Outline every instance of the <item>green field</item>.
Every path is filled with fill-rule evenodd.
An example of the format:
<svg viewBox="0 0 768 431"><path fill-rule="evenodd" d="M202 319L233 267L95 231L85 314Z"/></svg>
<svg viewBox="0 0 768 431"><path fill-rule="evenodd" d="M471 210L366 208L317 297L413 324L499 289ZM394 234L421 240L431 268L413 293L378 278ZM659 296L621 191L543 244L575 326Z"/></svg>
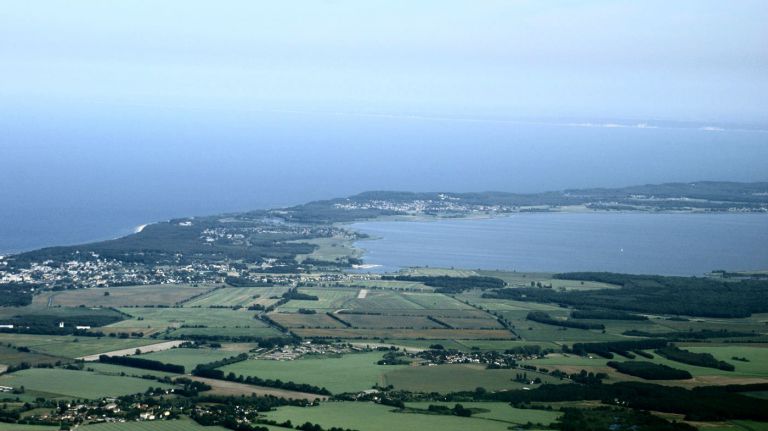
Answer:
<svg viewBox="0 0 768 431"><path fill-rule="evenodd" d="M162 377L169 377L178 376L178 374L132 367L96 362L90 362L85 364L84 370L88 371L92 371L99 374L118 376L125 376L140 377L149 375L161 378Z"/></svg>
<svg viewBox="0 0 768 431"><path fill-rule="evenodd" d="M447 364L434 366L419 366L405 367L387 372L384 376L385 384L392 385L397 389L413 391L448 393L449 392L471 390L482 387L490 391L513 389L519 389L530 386L513 381L516 375L526 372L531 379L538 377L544 382L561 383L558 379L538 373L515 369L486 369L485 365L473 364Z"/></svg>
<svg viewBox="0 0 768 431"><path fill-rule="evenodd" d="M288 287L251 287L241 288L223 288L212 291L210 293L194 299L184 304L185 307L195 307L226 306L230 307L235 306L247 307L251 305L258 304L267 307L278 301L275 297L279 297L287 291Z"/></svg>
<svg viewBox="0 0 768 431"><path fill-rule="evenodd" d="M351 241L343 238L333 237L328 238L317 238L313 239L296 241L296 242L309 243L318 246L311 254L301 254L296 256L297 262L302 262L307 258L325 261L333 261L350 257L359 257L363 252L359 249L354 247Z"/></svg>
<svg viewBox="0 0 768 431"><path fill-rule="evenodd" d="M455 328L466 329L498 329L503 327L498 321L489 317L490 318L466 318L444 317L440 316L439 320Z"/></svg>
<svg viewBox="0 0 768 431"><path fill-rule="evenodd" d="M168 350L143 354L139 357L171 364L175 364L184 366L187 372L191 372L197 365L216 361L228 357L234 356L237 353L218 349L203 349L176 348Z"/></svg>
<svg viewBox="0 0 768 431"><path fill-rule="evenodd" d="M402 294L404 298L419 305L424 308L433 309L472 309L472 307L444 294L436 293L413 293L407 292Z"/></svg>
<svg viewBox="0 0 768 431"><path fill-rule="evenodd" d="M768 379L768 355L765 348L746 346L711 346L704 344L684 346L686 350L698 353L710 353L718 359L732 364L736 367L735 371L728 371L691 365L669 360L649 351L655 358L649 359L638 356L632 360L648 361L687 371L694 375L694 380L680 383L688 385L699 384L722 384L753 383L761 379ZM573 355L552 354L546 358L527 361L525 363L541 367L556 368L566 370L570 372L577 372L582 369L607 372L613 379L628 380L638 380L615 372L606 365L607 359L596 357L592 359ZM734 356L747 358L749 362L738 361L730 359ZM618 356L615 360L626 360Z"/></svg>
<svg viewBox="0 0 768 431"><path fill-rule="evenodd" d="M80 398L93 399L103 397L112 397L143 392L150 387L161 387L170 389L171 386L149 380L127 377L103 375L92 372L58 369L34 368L16 372L12 374L0 376L0 385L18 388L24 386L27 392L46 393L49 397L68 398Z"/></svg>
<svg viewBox="0 0 768 431"><path fill-rule="evenodd" d="M519 409L512 407L507 403L493 402L470 402L461 404L466 408L482 410L489 410L485 412L474 413L472 417L509 422L515 424L525 424L529 422L536 424L539 423L547 425L555 422L561 413L555 411L526 409ZM426 410L430 404L453 407L456 403L430 402L415 402L411 403L406 403L406 407Z"/></svg>
<svg viewBox="0 0 768 431"><path fill-rule="evenodd" d="M189 430L225 431L226 428L216 426L210 427L205 427L198 424L192 420L187 418L181 418L183 419L162 421L157 420L153 421L130 422L124 423L108 423L89 425L82 428L90 431L184 431Z"/></svg>
<svg viewBox="0 0 768 431"><path fill-rule="evenodd" d="M60 291L41 294L34 297L34 304L48 305L50 299L50 305L66 307L77 307L81 305L88 307L114 307L160 305L172 306L179 302L200 294L212 289L212 286L195 287L184 285L169 286L165 285L153 285L151 286L140 286L80 289Z"/></svg>
<svg viewBox="0 0 768 431"><path fill-rule="evenodd" d="M36 352L69 358L74 358L117 350L137 347L157 343L157 340L147 339L124 339L112 337L86 337L18 334L0 334L0 343L10 343L16 346L26 346Z"/></svg>
<svg viewBox="0 0 768 431"><path fill-rule="evenodd" d="M233 372L238 375L255 376L265 379L280 379L284 381L293 381L297 383L305 383L326 388L333 393L356 392L369 389L376 384L381 384L384 373L403 366L380 366L375 363L384 356L380 351L370 353L347 354L341 357L309 358L292 361L250 360L226 366L220 369L226 373Z"/></svg>
<svg viewBox="0 0 768 431"><path fill-rule="evenodd" d="M600 282L586 281L561 280L552 278L554 274L550 273L533 273L519 272L479 270L478 275L500 278L508 283L510 287L529 287L532 283L540 283L543 285L550 285L555 289L578 290L588 290L618 288L619 286Z"/></svg>
<svg viewBox="0 0 768 431"><path fill-rule="evenodd" d="M427 286L422 283L418 282L394 280L354 280L356 281L342 282L338 284L342 284L374 288L378 288L394 290L404 290L426 292L433 292L435 288Z"/></svg>
<svg viewBox="0 0 768 431"><path fill-rule="evenodd" d="M35 352L21 352L16 348L5 345L0 345L0 364L5 365L17 365L23 362L31 364L50 363L54 363L63 358Z"/></svg>
<svg viewBox="0 0 768 431"><path fill-rule="evenodd" d="M301 308L310 309L315 309L328 311L345 308L347 302L357 297L358 289L319 288L302 288L298 290L304 294L317 296L319 300L292 300L277 309L280 311L296 311Z"/></svg>
<svg viewBox="0 0 768 431"><path fill-rule="evenodd" d="M768 431L768 423L743 420L733 420L721 425L708 426L705 428L700 428L704 431Z"/></svg>
<svg viewBox="0 0 768 431"><path fill-rule="evenodd" d="M735 366L735 374L742 376L751 376L768 378L768 350L764 347L758 347L734 345L730 346L700 346L702 347L689 346L683 347L687 350L697 353L709 353L719 360L725 361ZM745 358L750 362L745 362L731 359L734 357Z"/></svg>
<svg viewBox="0 0 768 431"><path fill-rule="evenodd" d="M353 309L358 311L375 310L396 310L400 313L402 310L419 309L424 309L422 305L409 299L409 296L402 292L390 290L369 290L365 298L355 299L346 304L346 308Z"/></svg>
<svg viewBox="0 0 768 431"><path fill-rule="evenodd" d="M275 411L265 412L264 417L281 422L289 419L295 424L300 424L307 421L318 424L327 429L334 426L355 429L361 431L422 431L429 430L452 431L506 431L512 423L496 419L479 417L463 418L455 416L416 414L418 413L400 413L387 406L371 403L335 402L327 402L315 407L281 407ZM520 423L525 423L532 418L539 418L539 411L521 410L518 415ZM495 403L488 409L492 411L491 416L512 417L515 413L511 406L512 413L501 412L502 406ZM546 412L552 417L556 417L557 413Z"/></svg>
<svg viewBox="0 0 768 431"><path fill-rule="evenodd" d="M58 431L60 426L27 425L23 425L0 422L0 431Z"/></svg>
<svg viewBox="0 0 768 431"><path fill-rule="evenodd" d="M322 312L314 314L306 314L282 312L284 313L270 313L269 317L279 324L289 328L309 328L313 327L322 328L343 328L346 326ZM341 315L339 317L343 318L345 316Z"/></svg>
<svg viewBox="0 0 768 431"><path fill-rule="evenodd" d="M412 328L416 329L431 328L443 328L445 327L425 317L413 316L395 316L351 314L343 314L338 317L347 322L356 328Z"/></svg>
<svg viewBox="0 0 768 431"><path fill-rule="evenodd" d="M105 327L113 331L141 331L146 334L153 333L169 329L181 328L189 333L203 333L209 335L233 335L276 336L280 334L260 320L255 318L256 313L245 309L236 310L228 309L166 308L123 308L122 311L134 317ZM239 334L234 334L235 330Z"/></svg>
<svg viewBox="0 0 768 431"><path fill-rule="evenodd" d="M397 328L393 329L383 328L376 329L352 328L327 329L321 328L310 328L308 329L296 329L292 331L301 337L321 337L332 338L381 340L404 339L429 340L458 339L475 340L510 340L515 338L511 332L502 329L492 330L476 330L439 328L427 329L411 329Z"/></svg>

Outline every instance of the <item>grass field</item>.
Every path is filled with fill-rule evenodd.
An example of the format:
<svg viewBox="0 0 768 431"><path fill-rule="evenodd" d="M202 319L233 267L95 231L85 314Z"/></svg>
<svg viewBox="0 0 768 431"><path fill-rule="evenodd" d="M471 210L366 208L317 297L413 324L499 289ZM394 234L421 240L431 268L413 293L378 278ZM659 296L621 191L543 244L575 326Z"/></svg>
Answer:
<svg viewBox="0 0 768 431"><path fill-rule="evenodd" d="M281 311L296 311L301 308L310 309L315 309L328 311L345 308L347 302L357 297L358 289L318 288L302 288L298 290L305 294L317 296L318 300L314 301L310 300L292 300L277 309Z"/></svg>
<svg viewBox="0 0 768 431"><path fill-rule="evenodd" d="M749 376L764 377L768 379L768 350L764 347L737 346L703 346L699 347L693 346L686 346L685 349L697 353L710 353L717 359L733 364L736 368L734 373L743 376ZM750 362L744 362L732 359L733 357L746 358Z"/></svg>
<svg viewBox="0 0 768 431"><path fill-rule="evenodd" d="M413 316L394 316L351 314L343 314L338 316L350 324L354 327L359 328L412 328L416 329L431 328L443 328L445 327L425 317Z"/></svg>
<svg viewBox="0 0 768 431"><path fill-rule="evenodd" d="M344 308L352 309L360 311L365 311L373 309L378 310L397 310L399 311L413 309L423 309L424 307L416 302L411 300L402 292L390 290L369 290L366 298L360 299L355 298L347 303Z"/></svg>
<svg viewBox="0 0 768 431"><path fill-rule="evenodd" d="M465 318L443 317L439 317L439 320L455 328L466 329L498 329L504 327L496 320L489 317L487 318Z"/></svg>
<svg viewBox="0 0 768 431"><path fill-rule="evenodd" d="M318 238L306 240L294 241L293 242L309 243L318 246L312 253L308 254L296 255L296 261L301 262L308 258L325 261L333 261L339 258L358 257L362 255L362 250L354 247L351 241L343 238L335 237L329 238Z"/></svg>
<svg viewBox="0 0 768 431"><path fill-rule="evenodd" d="M705 344L697 346L686 345L685 349L699 353L705 352L713 354L717 359L731 363L736 367L735 371L727 371L711 368L690 365L666 359L649 351L655 358L647 359L639 356L633 360L652 362L687 371L695 378L691 380L674 382L685 386L748 383L768 382L768 356L764 348L744 346L709 346ZM606 366L608 360L597 357L592 359L571 355L553 354L545 358L526 361L527 364L573 372L577 372L581 369L606 372L612 379L621 380L643 380L618 373ZM732 360L733 356L746 357L750 362L744 362ZM616 360L625 360L618 356Z"/></svg>
<svg viewBox="0 0 768 431"><path fill-rule="evenodd" d="M381 339L385 340L396 339L418 339L429 340L452 339L473 340L471 339L486 340L492 339L505 340L514 339L513 334L506 330L482 330L448 329L439 328L431 329L364 329L344 328L336 329L308 328L292 330L298 335L304 337L325 337L351 339Z"/></svg>
<svg viewBox="0 0 768 431"><path fill-rule="evenodd" d="M60 427L58 426L27 425L22 425L0 422L0 431L58 431Z"/></svg>
<svg viewBox="0 0 768 431"><path fill-rule="evenodd" d="M321 387L325 387L333 393L354 392L370 389L374 384L381 384L383 374L394 369L401 368L403 366L384 366L376 365L376 361L382 358L383 354L379 352L349 354L339 357L301 359L293 361L250 360L226 366L220 369L226 373L233 372L238 375L255 376L266 379L280 379L284 381L293 381L297 383L306 383Z"/></svg>
<svg viewBox="0 0 768 431"><path fill-rule="evenodd" d="M315 407L282 407L264 414L266 418L282 422L290 419L294 424L308 422L319 424L326 429L334 426L355 429L361 431L421 431L430 430L453 431L498 431L507 430L511 423L499 420L479 417L463 418L455 416L417 414L413 413L397 413L390 407L372 403L334 402L327 402ZM492 409L497 411L501 408L494 405ZM525 417L521 411L520 419Z"/></svg>
<svg viewBox="0 0 768 431"><path fill-rule="evenodd" d="M49 363L53 363L63 358L50 355L33 352L21 352L17 349L6 345L0 345L0 364L7 365L17 365L23 362L31 364Z"/></svg>
<svg viewBox="0 0 768 431"><path fill-rule="evenodd" d="M768 431L768 423L743 420L734 420L723 424L713 425L706 424L706 427L701 428L702 431Z"/></svg>
<svg viewBox="0 0 768 431"><path fill-rule="evenodd" d="M212 306L239 306L246 307L257 304L267 307L279 301L273 297L279 297L287 291L288 287L248 287L246 288L227 288L217 289L207 294L190 301L184 304L185 307L202 307L204 308Z"/></svg>
<svg viewBox="0 0 768 431"><path fill-rule="evenodd" d="M508 283L510 287L529 287L532 283L540 283L543 285L550 285L555 289L578 290L613 289L621 287L619 286L606 283L587 281L562 280L551 278L555 274L549 273L535 273L481 270L477 273L483 276L487 276L499 278Z"/></svg>
<svg viewBox="0 0 768 431"><path fill-rule="evenodd" d="M511 389L520 389L527 385L513 381L516 375L525 372L517 369L498 369L492 370L486 369L484 365L472 364L448 364L435 366L412 366L390 371L384 375L384 382L388 385L392 385L397 389L416 391L445 393L454 391L473 390L480 386L491 391ZM530 378L540 377L544 382L560 383L558 379L538 373L527 372Z"/></svg>
<svg viewBox="0 0 768 431"><path fill-rule="evenodd" d="M434 291L434 288L427 286L422 283L418 282L391 280L355 280L357 281L345 282L340 282L341 285L345 284L350 285L387 289L394 290L406 290L413 291L430 292Z"/></svg>
<svg viewBox="0 0 768 431"><path fill-rule="evenodd" d="M180 365L184 366L188 373L199 364L207 363L219 360L228 357L234 356L237 353L218 349L202 349L176 348L168 350L140 355L141 358L160 361L161 362Z"/></svg>
<svg viewBox="0 0 768 431"><path fill-rule="evenodd" d="M142 392L151 386L171 389L171 386L148 380L129 377L110 376L84 371L76 371L60 369L34 368L16 372L12 374L0 376L0 385L15 387L25 386L26 391L47 394L51 397L66 398L80 398L93 399L103 397L111 397Z"/></svg>
<svg viewBox="0 0 768 431"><path fill-rule="evenodd" d="M188 333L195 333L233 335L236 330L239 335L270 336L276 336L280 334L260 320L255 318L256 313L248 310L214 309L178 308L123 308L122 311L134 317L105 327L105 328L113 331L139 331L149 334L172 328L191 327L183 329Z"/></svg>
<svg viewBox="0 0 768 431"><path fill-rule="evenodd" d="M124 339L109 337L85 337L17 334L0 334L0 343L10 343L16 346L26 346L37 352L69 358L73 358L128 348L140 347L145 345L157 343L154 339Z"/></svg>
<svg viewBox="0 0 768 431"><path fill-rule="evenodd" d="M402 294L404 298L419 305L421 308L436 309L472 309L472 307L444 294L436 293L415 293L407 292Z"/></svg>
<svg viewBox="0 0 768 431"><path fill-rule="evenodd" d="M184 328L172 330L168 334L164 335L164 339L171 339L182 338L188 336L220 336L239 337L243 336L250 337L263 337L267 338L280 337L284 337L284 334L271 327L265 326L243 326L239 327L217 327L195 328Z"/></svg>
<svg viewBox="0 0 768 431"><path fill-rule="evenodd" d="M126 375L124 376L140 377L150 375L157 377L167 377L178 376L177 374L159 371L136 368L111 364L96 362L91 362L86 364L84 370L89 371L93 370L94 373L100 374L117 376Z"/></svg>
<svg viewBox="0 0 768 431"><path fill-rule="evenodd" d="M154 285L150 286L141 286L81 289L69 290L39 294L34 297L34 304L47 305L59 306L66 307L77 307L81 305L88 307L113 307L159 305L166 305L171 306L179 302L210 290L213 286L194 287L185 285Z"/></svg>
<svg viewBox="0 0 768 431"><path fill-rule="evenodd" d="M286 327L291 328L313 327L320 328L343 328L346 326L322 312L314 314L286 313L273 313L269 314L269 317L278 323ZM338 316L344 318L344 315Z"/></svg>
<svg viewBox="0 0 768 431"><path fill-rule="evenodd" d="M216 426L210 427L205 427L198 424L192 420L187 418L164 421L149 421L118 423L112 423L96 424L83 427L83 429L90 431L184 431L189 430L225 431L226 428Z"/></svg>
<svg viewBox="0 0 768 431"><path fill-rule="evenodd" d="M476 413L471 417L503 421L515 424L525 424L529 422L536 424L539 423L548 425L556 421L561 414L555 411L513 408L508 403L492 402L470 402L461 404L466 408L482 410L487 410L487 412L480 412ZM427 410L430 404L453 407L456 403L427 402L414 402L412 403L406 403L406 407Z"/></svg>

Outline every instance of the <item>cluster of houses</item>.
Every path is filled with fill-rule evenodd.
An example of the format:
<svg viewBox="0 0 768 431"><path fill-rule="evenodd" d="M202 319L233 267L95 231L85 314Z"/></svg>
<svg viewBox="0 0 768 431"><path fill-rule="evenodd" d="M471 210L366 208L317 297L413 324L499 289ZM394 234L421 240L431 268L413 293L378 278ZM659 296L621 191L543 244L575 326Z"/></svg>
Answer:
<svg viewBox="0 0 768 431"><path fill-rule="evenodd" d="M295 360L306 355L323 355L348 353L354 350L360 350L349 345L335 344L314 344L309 341L305 341L297 345L288 345L271 350L258 356L259 359L286 361Z"/></svg>
<svg viewBox="0 0 768 431"><path fill-rule="evenodd" d="M136 403L130 405L129 410L135 413L128 417L114 398L106 398L89 404L81 403L69 403L59 409L37 416L39 420L76 423L104 423L108 422L117 423L122 423L130 421L153 421L167 418L172 415L172 411L156 406L152 406L148 404ZM138 411L138 417L134 414Z"/></svg>
<svg viewBox="0 0 768 431"><path fill-rule="evenodd" d="M334 207L346 210L370 210L391 211L413 215L417 215L441 213L463 214L480 213L505 213L516 211L517 207L502 205L486 205L463 203L460 198L451 196L446 194L438 194L437 199L401 201L379 200L354 201L350 200L346 202L334 204Z"/></svg>

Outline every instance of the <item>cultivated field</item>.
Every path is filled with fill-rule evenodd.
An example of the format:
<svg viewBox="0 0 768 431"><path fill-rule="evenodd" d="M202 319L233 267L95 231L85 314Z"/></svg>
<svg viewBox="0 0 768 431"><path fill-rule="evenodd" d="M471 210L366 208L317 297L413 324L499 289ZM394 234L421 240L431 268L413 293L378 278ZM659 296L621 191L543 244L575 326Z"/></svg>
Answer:
<svg viewBox="0 0 768 431"><path fill-rule="evenodd" d="M526 385L513 381L516 375L525 372L532 379L539 377L545 382L560 383L559 380L543 374L529 371L514 369L487 369L485 365L469 364L446 364L434 366L412 366L390 371L383 376L385 384L392 385L397 389L415 391L447 393L457 391L471 391L481 387L491 391L515 389L520 389L524 387L535 387L535 385Z"/></svg>
<svg viewBox="0 0 768 431"><path fill-rule="evenodd" d="M77 398L94 399L102 397L112 397L143 392L151 386L170 389L172 386L159 383L154 381L142 379L104 375L85 371L76 371L61 369L34 368L0 376L0 385L15 387L24 386L27 392L31 392L56 398Z"/></svg>
<svg viewBox="0 0 768 431"><path fill-rule="evenodd" d="M236 306L247 307L258 304L267 307L277 302L279 297L287 291L287 287L240 287L236 288L222 288L214 290L209 293L194 299L184 304L185 307L197 307L224 306L231 307Z"/></svg>
<svg viewBox="0 0 768 431"><path fill-rule="evenodd" d="M444 431L505 431L511 426L518 423L522 424L528 422L527 417L532 419L541 416L539 412L518 411L520 422L511 422L488 418L479 417L463 418L455 416L431 415L412 413L400 413L393 411L391 407L370 403L336 402L325 402L316 407L307 408L293 407L282 407L274 411L264 413L267 418L281 422L289 419L294 423L303 423L307 421L319 424L326 429L334 426L354 429L362 431L388 431L392 430L407 431L439 430ZM495 404L487 408L496 412L502 407ZM557 413L548 412L547 418L556 417ZM503 413L494 413L501 416Z"/></svg>
<svg viewBox="0 0 768 431"><path fill-rule="evenodd" d="M87 307L114 307L160 305L171 306L212 289L214 286L207 286L197 287L181 285L169 286L165 285L154 285L150 286L140 286L80 289L46 293L34 297L34 304L51 306L76 307L83 305Z"/></svg>
<svg viewBox="0 0 768 431"><path fill-rule="evenodd" d="M90 425L82 428L88 431L188 431L225 431L226 428L216 426L210 427L205 427L198 424L192 420L187 418L164 421L148 421L124 423L107 423Z"/></svg>
<svg viewBox="0 0 768 431"><path fill-rule="evenodd" d="M289 328L344 328L345 326L340 322L330 317L325 313L321 312L314 314L287 313L272 313L268 316L279 324Z"/></svg>
<svg viewBox="0 0 768 431"><path fill-rule="evenodd" d="M383 357L381 351L371 353L347 354L340 357L322 357L302 359L293 361L250 360L229 365L220 369L226 373L232 372L238 375L255 376L265 379L277 379L299 383L306 383L321 387L325 387L333 393L352 392L357 392L369 389L376 384L381 384L383 375L387 372L403 366L383 366L375 363Z"/></svg>
<svg viewBox="0 0 768 431"><path fill-rule="evenodd" d="M99 353L100 354L89 355L77 358L86 361L94 361L98 360L100 355L115 356L126 356L133 355L138 351L142 353L157 352L170 349L177 346L183 342L175 339L174 341L168 341L151 344L137 348L131 348Z"/></svg>
<svg viewBox="0 0 768 431"><path fill-rule="evenodd" d="M352 339L378 339L382 340L403 339L412 339L435 340L445 339L456 340L486 340L493 339L502 340L515 339L514 335L510 332L506 330L470 330L437 328L433 329L363 329L345 328L339 329L306 328L302 329L295 329L293 332L302 337L339 338Z"/></svg>
<svg viewBox="0 0 768 431"><path fill-rule="evenodd" d="M68 358L74 358L122 349L133 349L151 344L156 344L157 340L133 338L125 339L113 337L86 337L43 335L11 334L0 334L0 343L10 343L16 346L25 346L36 352Z"/></svg>
<svg viewBox="0 0 768 431"><path fill-rule="evenodd" d="M208 349L200 348L196 349L184 348L176 348L168 350L140 355L141 358L159 361L165 363L180 365L184 366L187 372L191 372L197 365L217 361L229 357L234 356L236 353L219 349Z"/></svg>
<svg viewBox="0 0 768 431"><path fill-rule="evenodd" d="M133 316L129 319L104 327L105 332L110 331L116 332L121 331L142 332L146 335L170 329L182 328L182 332L177 335L198 333L209 334L240 335L265 336L279 336L279 333L260 320L255 318L256 313L245 309L236 310L228 309L208 309L202 310L194 308L124 308L120 311Z"/></svg>

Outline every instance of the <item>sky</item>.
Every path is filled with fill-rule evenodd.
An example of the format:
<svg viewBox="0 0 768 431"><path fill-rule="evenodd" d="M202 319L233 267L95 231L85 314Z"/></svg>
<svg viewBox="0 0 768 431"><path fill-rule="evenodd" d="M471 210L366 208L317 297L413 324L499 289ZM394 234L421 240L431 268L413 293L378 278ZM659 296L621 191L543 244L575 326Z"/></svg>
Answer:
<svg viewBox="0 0 768 431"><path fill-rule="evenodd" d="M0 8L0 111L39 110L41 106L64 105L81 109L96 106L158 106L200 109L275 110L281 109L332 112L372 112L403 115L499 116L521 118L625 118L754 123L768 121L768 3L762 0L685 0L675 1L573 0L553 1L483 0L362 0L210 1L188 0L4 0Z"/></svg>

